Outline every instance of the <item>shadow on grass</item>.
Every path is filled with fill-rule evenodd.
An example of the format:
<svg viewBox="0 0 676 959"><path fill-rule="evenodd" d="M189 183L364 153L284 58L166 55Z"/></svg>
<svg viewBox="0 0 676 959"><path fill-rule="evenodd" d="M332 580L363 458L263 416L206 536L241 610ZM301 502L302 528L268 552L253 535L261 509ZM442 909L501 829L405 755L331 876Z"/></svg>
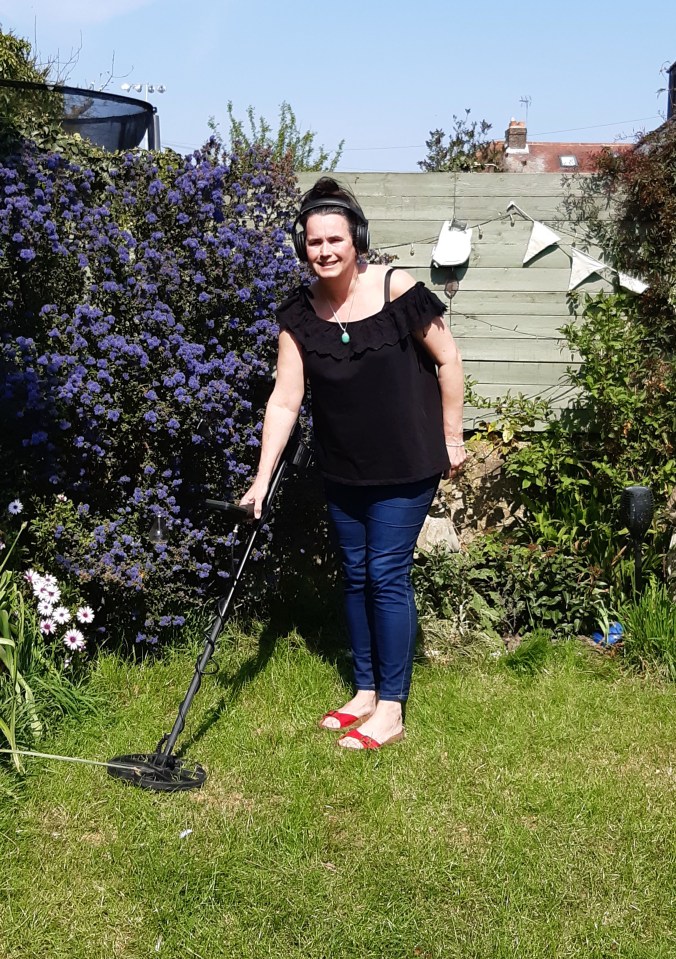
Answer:
<svg viewBox="0 0 676 959"><path fill-rule="evenodd" d="M256 654L248 659L231 676L218 672L206 671L205 676L209 676L214 684L226 690L215 705L211 707L191 736L183 741L176 751L177 757L185 757L186 753L204 737L215 723L219 721L225 709L235 702L244 688L260 673L264 670L274 651L276 641L283 634L271 624L264 629L260 636Z"/></svg>
<svg viewBox="0 0 676 959"><path fill-rule="evenodd" d="M346 684L352 683L352 671L347 650L347 639L343 624L340 590L334 586L333 590L324 592L324 599L320 600L320 594L312 587L312 596L297 594L292 602L281 602L272 608L270 620L260 634L256 652L238 667L234 673L216 672L211 673L211 681L223 690L223 694L209 710L191 736L182 742L175 754L180 758L184 757L209 731L221 718L225 710L236 702L243 689L264 671L274 652L278 640L282 639L295 632L301 636L309 652L332 666Z"/></svg>

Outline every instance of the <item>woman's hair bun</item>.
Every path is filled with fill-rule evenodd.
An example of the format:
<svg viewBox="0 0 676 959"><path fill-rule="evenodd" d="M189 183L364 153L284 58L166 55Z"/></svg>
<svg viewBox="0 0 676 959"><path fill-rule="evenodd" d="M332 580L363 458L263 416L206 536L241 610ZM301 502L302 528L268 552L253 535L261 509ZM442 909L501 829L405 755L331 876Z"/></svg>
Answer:
<svg viewBox="0 0 676 959"><path fill-rule="evenodd" d="M329 196L338 193L346 192L333 178L325 176L320 178L314 185L311 192L318 197L325 196Z"/></svg>

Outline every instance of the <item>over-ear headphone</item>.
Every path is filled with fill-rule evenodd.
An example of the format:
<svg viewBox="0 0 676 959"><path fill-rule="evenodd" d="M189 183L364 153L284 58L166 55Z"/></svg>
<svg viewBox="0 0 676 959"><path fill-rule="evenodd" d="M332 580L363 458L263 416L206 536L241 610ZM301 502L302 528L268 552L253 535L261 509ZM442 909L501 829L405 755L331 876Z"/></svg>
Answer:
<svg viewBox="0 0 676 959"><path fill-rule="evenodd" d="M364 254L368 252L370 245L369 225L363 213L357 206L352 204L348 200L328 194L321 197L312 199L302 205L293 225L292 232L292 238L295 251L301 262L307 262L306 239L306 229L297 230L296 228L301 218L314 209L332 207L338 207L346 210L358 220L355 231L355 245L357 253Z"/></svg>

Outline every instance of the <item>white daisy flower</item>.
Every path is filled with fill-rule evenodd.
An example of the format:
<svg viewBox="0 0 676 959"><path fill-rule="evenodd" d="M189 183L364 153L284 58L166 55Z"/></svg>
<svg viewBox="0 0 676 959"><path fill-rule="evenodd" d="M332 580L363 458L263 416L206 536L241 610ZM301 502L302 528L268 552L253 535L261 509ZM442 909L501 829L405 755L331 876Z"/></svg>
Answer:
<svg viewBox="0 0 676 959"><path fill-rule="evenodd" d="M40 623L40 630L43 634L48 636L54 634L56 630L56 625L53 620L49 619L43 619Z"/></svg>
<svg viewBox="0 0 676 959"><path fill-rule="evenodd" d="M63 638L63 643L67 648L76 651L84 650L86 643L83 635L78 629L70 629L65 634Z"/></svg>
<svg viewBox="0 0 676 959"><path fill-rule="evenodd" d="M76 613L76 617L79 622L83 624L92 622L94 619L94 612L89 606L85 606L78 609Z"/></svg>
<svg viewBox="0 0 676 959"><path fill-rule="evenodd" d="M42 577L42 582L47 585L55 587L58 586L58 581L56 577L52 574L44 574Z"/></svg>
<svg viewBox="0 0 676 959"><path fill-rule="evenodd" d="M39 573L32 569L25 573L25 578L32 587L34 595L38 594L43 585L43 578Z"/></svg>
<svg viewBox="0 0 676 959"><path fill-rule="evenodd" d="M16 515L20 514L23 510L23 504L18 498L9 503L8 508L7 508L10 515Z"/></svg>
<svg viewBox="0 0 676 959"><path fill-rule="evenodd" d="M37 592L38 599L50 601L54 604L60 600L61 596L60 589L56 586L44 583L39 588Z"/></svg>
<svg viewBox="0 0 676 959"><path fill-rule="evenodd" d="M71 619L71 615L68 609L63 606L55 608L52 615L55 622L61 625L68 623Z"/></svg>
<svg viewBox="0 0 676 959"><path fill-rule="evenodd" d="M53 609L53 603L47 600L39 600L37 607L38 613L42 616L51 616Z"/></svg>

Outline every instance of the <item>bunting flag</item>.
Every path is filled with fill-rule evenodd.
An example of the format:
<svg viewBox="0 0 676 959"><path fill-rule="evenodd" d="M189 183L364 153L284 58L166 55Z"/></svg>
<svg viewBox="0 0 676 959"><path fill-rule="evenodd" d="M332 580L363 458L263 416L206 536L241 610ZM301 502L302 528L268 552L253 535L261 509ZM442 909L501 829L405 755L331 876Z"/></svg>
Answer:
<svg viewBox="0 0 676 959"><path fill-rule="evenodd" d="M568 287L569 291L580 285L586 278L595 273L599 273L607 268L606 264L588 255L581 252L574 247L571 250L571 272Z"/></svg>
<svg viewBox="0 0 676 959"><path fill-rule="evenodd" d="M561 238L552 230L544 224L535 220L511 200L506 209L507 213L497 219L501 219L508 215L513 220L513 211L532 222L532 228L526 252L523 259L523 266L539 253L551 246L561 244ZM573 290L582 283L585 279L593 274L614 269L607 264L579 251L574 246L570 248L571 261L571 270L568 289ZM619 271L613 271L618 273L620 286L636 294L642 294L650 285L641 279ZM478 235L481 239L481 230Z"/></svg>
<svg viewBox="0 0 676 959"><path fill-rule="evenodd" d="M560 237L551 229L539 221L533 220L532 227L527 249L522 263L525 264L545 249L559 243Z"/></svg>
<svg viewBox="0 0 676 959"><path fill-rule="evenodd" d="M642 280L622 272L618 272L620 286L634 293L641 294L650 286Z"/></svg>

